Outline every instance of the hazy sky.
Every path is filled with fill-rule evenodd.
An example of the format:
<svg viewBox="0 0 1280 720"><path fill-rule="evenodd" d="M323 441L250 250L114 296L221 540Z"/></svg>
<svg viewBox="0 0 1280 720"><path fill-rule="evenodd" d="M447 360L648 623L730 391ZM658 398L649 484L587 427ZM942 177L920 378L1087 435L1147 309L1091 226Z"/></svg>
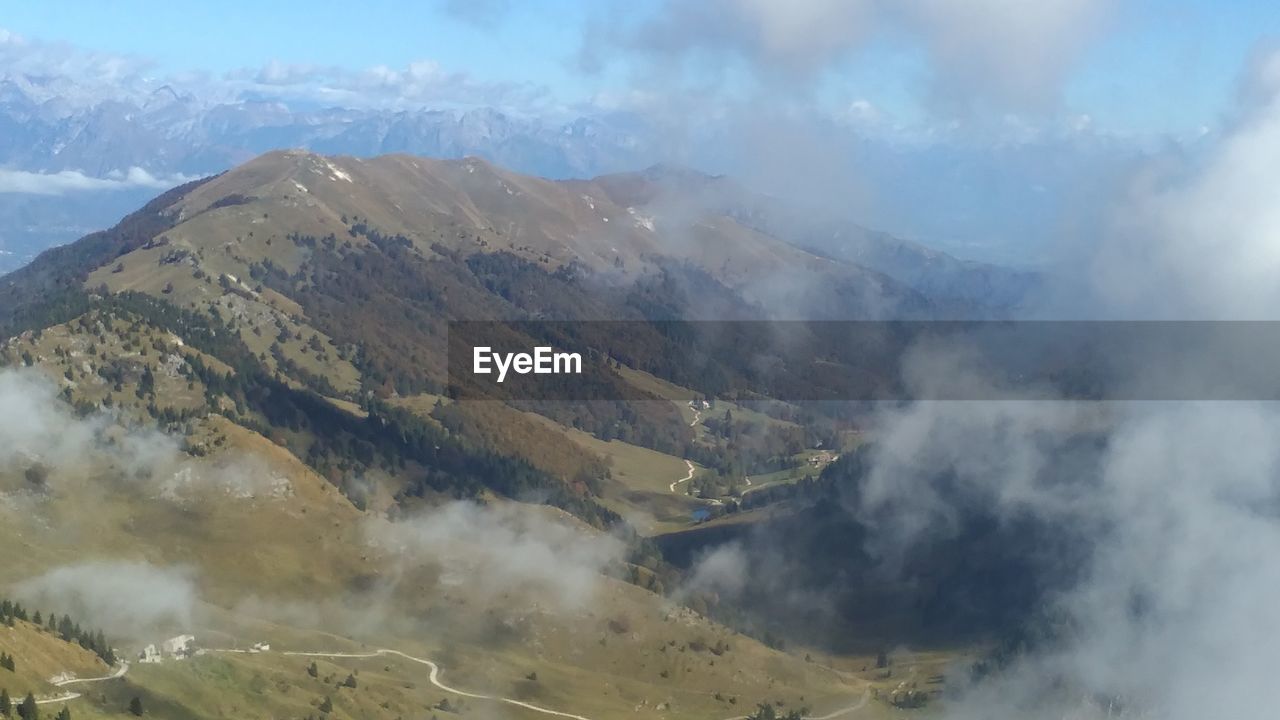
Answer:
<svg viewBox="0 0 1280 720"><path fill-rule="evenodd" d="M1043 3L1018 0L905 0L901 4L874 0L703 0L699 2L587 0L370 0L360 3L313 0L244 1L194 4L145 0L34 2L7 1L0 5L0 26L30 41L131 56L159 75L197 71L217 77L274 67L278 70L337 66L350 71L417 66L487 85L521 87L518 103L535 94L545 105L569 108L595 103L612 106L624 101L636 77L650 71L653 48L672 49L683 40L655 18L700 15L700 57L680 61L705 82L722 88L750 82L750 51L733 34L796 58L788 42L798 42L817 52L810 79L813 102L832 112L876 113L909 124L941 122L938 99L937 66L1019 44L1017 26L985 34L984 18L1019 14L1039 5L1088 10L1087 31L1065 21L1062 35L1052 31L1054 20L1029 32L1023 51L1075 35L1052 79L1028 75L1029 84L1061 84L1049 108L993 108L1038 117L1087 118L1094 128L1120 133L1188 135L1220 123L1250 53L1280 26L1280 4L1245 0L1047 0ZM970 37L953 43L945 28L975 24ZM919 13L901 12L893 5L921 7ZM1014 54L999 61L1015 66L1022 61ZM822 20L806 26L806 12Z"/></svg>

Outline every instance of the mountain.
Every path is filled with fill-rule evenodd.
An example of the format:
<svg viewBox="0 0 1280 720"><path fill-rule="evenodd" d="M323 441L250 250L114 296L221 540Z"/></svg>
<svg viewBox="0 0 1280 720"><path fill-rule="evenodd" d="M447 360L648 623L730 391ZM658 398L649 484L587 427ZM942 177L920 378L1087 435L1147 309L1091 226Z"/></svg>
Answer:
<svg viewBox="0 0 1280 720"><path fill-rule="evenodd" d="M548 177L585 176L610 168L635 167L644 153L643 126L637 118L620 114L575 118L558 124L522 118L485 107L456 111L427 109L407 110L320 108L252 97L204 98L165 85L145 93L117 93L101 100L70 84L44 84L25 75L0 75L0 165L32 171L78 170L96 178L137 166L156 174L205 174L222 170L278 147L306 147L319 151L370 156L401 152L447 157L482 155L509 167Z"/></svg>
<svg viewBox="0 0 1280 720"><path fill-rule="evenodd" d="M366 158L278 150L163 193L111 228L49 251L0 282L0 404L22 423L0 423L0 541L15 558L0 573L27 603L85 615L131 654L160 637L190 632L219 639L190 663L132 671L90 702L108 714L137 696L154 713L169 717L298 716L329 706L340 717L398 717L453 706L460 695L413 674L414 657L446 665L448 683L549 709L613 718L645 706L678 717L728 716L765 701L835 710L899 702L900 684L872 666L877 650L920 631L875 602L837 638L804 634L805 653L786 651L791 611L763 620L709 580L694 560L711 546L668 539L696 528L789 527L769 520L801 514L838 455L862 444L860 412L807 406L745 391L767 363L781 368L782 390L820 382L863 348L824 346L820 357L799 361L788 346L813 347L802 325L789 338L690 336L650 321L927 318L1004 310L974 297L935 296L902 268L965 268L943 255L880 237L899 265L871 252L847 258L805 247L791 231L786 206L720 179L671 167L578 181L524 175L475 157L444 161L403 154ZM474 403L451 394L445 370L450 319L631 320L623 337L581 324L549 341L572 342L609 362L583 382L610 401L536 402L499 394ZM130 594L135 584L152 596L188 598L144 621L93 600ZM365 655L381 647L405 654L323 659L315 673L297 656L248 653L249 640L297 650ZM952 648L913 662L908 672L939 676L976 638L957 632ZM915 603L911 588L878 578L867 597ZM752 343L687 364L689 346L704 342ZM210 712L209 681L216 677L227 699ZM517 341L548 340L536 330L512 325ZM920 587L953 587L952 577L912 579ZM679 564L663 555L674 543L681 546ZM276 693L255 692L271 676ZM769 222L743 209L768 208Z"/></svg>
<svg viewBox="0 0 1280 720"><path fill-rule="evenodd" d="M141 204L156 190L152 183L142 187L119 181L92 192L50 189L55 198L9 188L3 179L4 171L45 174L72 172L94 179L120 178L136 167L157 178L180 180L221 172L277 147L305 147L320 152L372 156L401 152L448 158L476 155L527 173L556 178L581 177L639 166L651 148L650 133L640 119L622 114L603 114L554 122L523 118L484 107L462 110L408 109L355 109L313 106L254 96L203 97L167 85L142 89L114 88L105 93L60 76L34 76L0 71L0 273L17 268L43 250L103 228Z"/></svg>

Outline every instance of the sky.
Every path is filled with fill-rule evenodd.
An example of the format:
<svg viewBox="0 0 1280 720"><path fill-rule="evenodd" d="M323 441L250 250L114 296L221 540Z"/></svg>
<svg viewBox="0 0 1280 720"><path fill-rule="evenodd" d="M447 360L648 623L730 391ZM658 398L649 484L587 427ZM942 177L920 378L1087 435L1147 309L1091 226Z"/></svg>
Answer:
<svg viewBox="0 0 1280 720"><path fill-rule="evenodd" d="M423 62L484 84L524 86L550 107L612 106L633 95L637 79L652 71L653 54L678 49L680 32L652 20L665 14L678 21L694 5L706 6L702 37L723 42L679 61L695 67L684 77L719 87L742 87L755 82L749 49L728 36L740 31L767 51L782 49L784 64L799 57L782 33L795 30L804 44L817 49L809 77L787 81L807 87L809 101L833 113L860 107L908 124L944 122L957 113L956 102L940 98L935 69L1023 42L1016 27L955 41L945 28L1021 13L1018 0L974 0L966 11L948 17L947 0L906 0L900 5L922 7L916 19L885 8L884 0L705 0L700 3L599 0L434 0L371 0L358 4L328 0L277 0L267 3L238 0L198 4L137 0L53 2L0 1L0 27L30 40L134 57L158 75L201 73L222 76L269 67L403 68ZM1055 97L1032 105L994 106L983 111L1024 115L1043 123L1045 114L1123 134L1186 136L1221 122L1251 51L1280 25L1280 5L1246 0L1048 0L1043 5L1090 13L1086 30L1067 14L1060 34L1049 24L1026 32L1026 49L1079 35L1057 51L1066 56L1061 77L1027 76L1026 82L1045 85ZM823 20L806 26L805 12ZM848 26L827 34L827 25ZM657 37L636 38L657 28Z"/></svg>

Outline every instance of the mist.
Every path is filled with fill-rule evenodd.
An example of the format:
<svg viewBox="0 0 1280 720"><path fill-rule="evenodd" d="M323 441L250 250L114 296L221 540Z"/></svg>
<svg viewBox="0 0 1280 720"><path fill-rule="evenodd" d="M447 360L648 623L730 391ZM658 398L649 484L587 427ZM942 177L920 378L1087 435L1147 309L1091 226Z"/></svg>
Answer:
<svg viewBox="0 0 1280 720"><path fill-rule="evenodd" d="M83 562L59 567L15 584L12 590L16 597L33 608L67 614L86 626L109 629L113 638L142 638L161 629L189 629L197 614L198 595L192 570L182 567L160 567L143 562L113 561Z"/></svg>
<svg viewBox="0 0 1280 720"><path fill-rule="evenodd" d="M443 589L454 588L464 591L467 597L488 603L510 593L530 594L551 609L576 610L590 603L604 579L601 574L625 558L625 545L617 539L540 515L541 511L505 502L485 505L460 500L399 521L370 520L365 529L370 543L388 553L402 570L426 565L438 568L437 585Z"/></svg>
<svg viewBox="0 0 1280 720"><path fill-rule="evenodd" d="M972 674L967 666L954 669L944 715L959 720L1047 720L1108 717L1181 719L1265 717L1275 713L1266 691L1280 652L1280 557L1270 550L1280 543L1280 407L1276 402L1082 403L1051 401L924 403L878 411L871 421L865 471L856 492L843 495L844 512L868 533L859 548L887 572L905 575L911 549L960 536L966 514L977 508L1007 527L1029 520L1067 543L1079 556L1038 558L1042 572L1059 576L1015 631L1038 640ZM1108 175L1109 197L1091 196L1071 209L1079 215L1072 227L1042 228L1058 242L1073 244L1062 270L1073 279L1071 295L1041 298L1037 312L1076 319L1274 320L1280 303L1280 213L1274 195L1280 184L1280 53L1261 49L1242 75L1238 105L1221 136L1206 139L1193 151L1128 158L1123 172ZM710 550L692 565L687 590L733 597L755 582L799 586L768 559L769 538L747 538ZM1057 62L1027 68L1036 78L1001 77L971 100L1031 87L1052 87ZM972 371L948 366L949 358L916 358L929 368L913 377L923 383L934 373ZM853 205L875 204L853 184ZM964 47L961 37L938 47Z"/></svg>
<svg viewBox="0 0 1280 720"><path fill-rule="evenodd" d="M1059 527L1095 527L1081 580L1046 600L1045 615L1057 619L1051 638L967 689L947 711L954 718L1160 717L1169 719L1262 717L1272 712L1263 691L1280 653L1280 612L1271 600L1280 589L1280 558L1270 551L1280 540L1280 406L1273 402L1193 402L1105 405L1106 446L1098 469L1072 483L1043 484L1040 469L1065 459L1047 450L1042 437L1091 427L1080 405L1068 403L928 404L882 416L864 500L852 510L878 530L878 541L893 548L949 521L950 509L928 480L940 470L948 470L967 496L981 499L1005 519L1032 512ZM1271 195L1278 182L1280 109L1275 93L1259 98L1263 83L1249 75L1237 124L1201 159L1170 172L1146 173L1110 210L1110 229L1096 249L1091 278L1103 316L1228 320L1273 318L1280 228Z"/></svg>

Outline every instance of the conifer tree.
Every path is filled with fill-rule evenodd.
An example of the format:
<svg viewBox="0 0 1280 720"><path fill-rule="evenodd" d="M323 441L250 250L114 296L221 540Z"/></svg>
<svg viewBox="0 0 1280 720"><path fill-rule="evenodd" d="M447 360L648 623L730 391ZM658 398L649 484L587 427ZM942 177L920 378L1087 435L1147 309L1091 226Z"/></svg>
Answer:
<svg viewBox="0 0 1280 720"><path fill-rule="evenodd" d="M34 696L29 692L26 697L17 709L18 715L21 720L38 720L39 714L38 708Z"/></svg>

